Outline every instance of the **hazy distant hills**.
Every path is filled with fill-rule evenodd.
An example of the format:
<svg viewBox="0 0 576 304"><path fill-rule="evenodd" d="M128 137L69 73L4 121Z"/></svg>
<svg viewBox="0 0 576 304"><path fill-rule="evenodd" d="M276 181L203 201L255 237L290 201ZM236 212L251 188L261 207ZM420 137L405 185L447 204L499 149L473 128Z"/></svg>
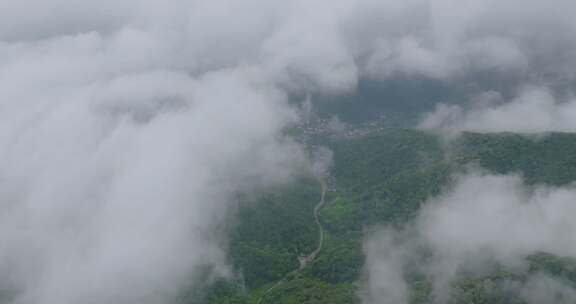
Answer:
<svg viewBox="0 0 576 304"><path fill-rule="evenodd" d="M316 95L312 97L316 102L313 107L321 117L328 118L336 115L343 121L349 123L357 123L377 119L383 115L387 118L390 127L410 127L416 124L423 114L432 111L438 103L467 105L472 102L474 97L487 92L497 92L507 99L513 97L515 85L520 80L507 78L501 75L484 75L477 73L463 78L444 80L411 77L380 80L376 79L361 79L358 83L357 90L347 95L330 96Z"/></svg>

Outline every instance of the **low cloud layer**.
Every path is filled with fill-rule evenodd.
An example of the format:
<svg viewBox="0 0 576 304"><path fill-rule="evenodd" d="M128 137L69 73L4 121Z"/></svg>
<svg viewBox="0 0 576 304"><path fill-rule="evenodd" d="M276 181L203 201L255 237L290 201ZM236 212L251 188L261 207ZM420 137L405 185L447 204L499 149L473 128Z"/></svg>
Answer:
<svg viewBox="0 0 576 304"><path fill-rule="evenodd" d="M1 187L0 262L4 283L18 291L14 303L158 303L167 300L178 287L191 283L199 268L211 267L214 275L226 275L221 228L234 194L239 191L248 191L287 180L295 163L299 161L299 149L292 143L278 138L281 128L293 118L274 93L261 89L231 72L213 74L194 79L178 73L151 72L121 77L91 88L84 88L69 99L43 100L37 104L12 105L6 113L13 116L2 119Z"/></svg>
<svg viewBox="0 0 576 304"><path fill-rule="evenodd" d="M161 3L94 3L78 10L65 8L78 5L69 1L57 1L39 6L2 2L2 22L12 21L16 30L2 30L0 69L0 168L0 264L2 297L11 303L167 303L184 287L196 286L208 277L230 275L226 262L224 224L237 193L257 190L270 185L288 181L296 165L302 162L301 149L282 135L283 129L297 120L295 112L289 108L285 95L261 67L222 64L217 68L205 68L199 61L207 58L193 53L194 47L188 45L194 36L181 21L192 19L176 16L177 10L168 12L154 11ZM29 22L21 29L19 16L5 15L10 13L20 15L31 14ZM50 24L35 24L45 13ZM187 9L176 2L177 9Z"/></svg>
<svg viewBox="0 0 576 304"><path fill-rule="evenodd" d="M459 105L438 104L434 112L426 114L419 127L423 129L437 131L450 134L456 134L462 131L489 132L506 132L537 133L558 131L563 132L572 132L576 130L576 101L571 95L563 100L555 96L550 89L541 87L524 87L518 91L517 96L510 100L506 100L496 92L488 92L477 97L471 107L465 108Z"/></svg>
<svg viewBox="0 0 576 304"><path fill-rule="evenodd" d="M13 303L47 304L56 303L164 303L180 285L192 283L203 268L213 275L227 275L221 226L237 192L250 191L288 180L293 168L302 161L301 149L282 134L284 129L299 120L287 96L353 94L357 84L365 78L378 80L430 78L456 85L486 86L483 77L496 75L514 88L519 84L544 84L556 93L556 87L573 85L574 73L575 20L570 13L576 8L572 0L522 1L387 0L295 1L245 0L123 0L119 1L5 0L0 5L0 271ZM525 102L522 97L504 106L504 113L526 111L546 121L533 129L542 130L565 111L553 111L551 119L536 114L548 101Z"/></svg>
<svg viewBox="0 0 576 304"><path fill-rule="evenodd" d="M516 269L526 268L524 258L538 252L545 252L561 256L576 257L575 237L573 232L576 228L573 219L576 214L576 189L572 186L561 188L539 187L527 188L519 177L471 173L457 178L454 187L428 202L413 222L400 229L385 229L373 235L366 244L367 262L367 283L364 295L364 303L380 303L393 304L408 303L409 297L408 272L418 270L432 281L434 303L446 303L450 298L450 284L462 273L481 275L490 269L494 262ZM531 275L518 292L529 303L553 303L559 293L571 300L576 299L576 290L562 282L545 275ZM422 255L423 250L430 254Z"/></svg>

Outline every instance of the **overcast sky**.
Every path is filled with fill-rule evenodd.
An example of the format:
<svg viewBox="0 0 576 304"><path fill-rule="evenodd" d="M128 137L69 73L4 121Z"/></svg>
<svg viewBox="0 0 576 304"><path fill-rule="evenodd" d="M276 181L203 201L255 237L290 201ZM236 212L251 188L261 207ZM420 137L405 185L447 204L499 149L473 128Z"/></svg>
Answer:
<svg viewBox="0 0 576 304"><path fill-rule="evenodd" d="M483 77L503 79L506 93L490 87L477 96L466 96L460 105L440 105L423 119L420 127L437 130L528 131L574 130L572 94L576 69L576 2L569 0L530 1L524 0L176 0L170 1L148 0L1 0L0 5L0 253L1 283L17 292L12 303L39 304L163 303L202 266L212 265L212 276L230 276L224 257L225 238L220 224L234 205L233 193L253 191L290 180L290 176L303 160L302 150L281 132L300 118L286 96L353 94L361 79L381 80L426 78L438 80L451 86L476 85Z"/></svg>

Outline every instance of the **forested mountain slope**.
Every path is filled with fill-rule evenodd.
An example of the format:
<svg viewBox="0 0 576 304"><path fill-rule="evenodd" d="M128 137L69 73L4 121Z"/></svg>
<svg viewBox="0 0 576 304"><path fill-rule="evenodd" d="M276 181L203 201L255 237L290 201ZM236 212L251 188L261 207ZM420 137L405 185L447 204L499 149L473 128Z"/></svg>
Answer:
<svg viewBox="0 0 576 304"><path fill-rule="evenodd" d="M366 230L379 225L401 225L412 218L427 199L436 195L451 183L453 175L470 170L480 170L501 174L520 174L526 184L564 185L576 181L576 134L557 133L536 137L505 133L493 134L464 133L457 139L448 141L438 136L415 130L390 129L369 136L351 139L333 139L325 143L334 151L334 165L331 172L336 183L327 198L328 203L319 213L326 235L326 241L318 257L299 272L297 255L311 251L317 241L317 233L312 211L319 198L318 182L312 178L304 178L288 188L241 204L238 224L233 229L230 260L239 274L238 279L215 284L207 297L199 302L218 303L355 303L359 302L357 292L362 280L362 268L364 264L363 243ZM523 274L496 267L494 272L481 277L464 277L453 284L457 303L522 303L507 291L498 289L499 281L523 280L528 273L539 271L561 277L572 284L576 284L576 261L543 253L535 253L526 260L531 266ZM410 303L425 303L430 290L430 282L415 276L412 282Z"/></svg>

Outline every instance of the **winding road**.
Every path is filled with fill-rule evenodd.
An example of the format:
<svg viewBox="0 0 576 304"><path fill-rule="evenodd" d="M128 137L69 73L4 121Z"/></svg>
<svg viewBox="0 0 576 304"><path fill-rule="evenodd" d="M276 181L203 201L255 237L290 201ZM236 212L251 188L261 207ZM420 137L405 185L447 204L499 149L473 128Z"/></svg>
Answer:
<svg viewBox="0 0 576 304"><path fill-rule="evenodd" d="M299 268L293 271L300 271L305 268L308 263L314 260L321 251L324 243L324 230L320 221L319 216L319 212L325 204L325 197L327 189L326 183L322 177L317 177L318 181L320 185L321 191L321 196L320 200L316 206L315 206L313 214L318 231L319 235L318 245L314 251L307 255L299 256L298 259L300 263ZM288 274L293 273L291 271L264 292L260 297L256 303L261 304L266 295L270 293L274 289L285 281Z"/></svg>
<svg viewBox="0 0 576 304"><path fill-rule="evenodd" d="M321 190L321 198L319 202L315 207L313 212L315 221L318 231L319 235L319 239L318 244L315 250L308 255L304 256L300 256L299 258L300 265L299 270L302 270L309 262L313 261L320 252L322 248L324 241L324 230L321 224L319 217L319 212L325 204L325 196L327 187L326 182L321 178L317 178L320 184Z"/></svg>

